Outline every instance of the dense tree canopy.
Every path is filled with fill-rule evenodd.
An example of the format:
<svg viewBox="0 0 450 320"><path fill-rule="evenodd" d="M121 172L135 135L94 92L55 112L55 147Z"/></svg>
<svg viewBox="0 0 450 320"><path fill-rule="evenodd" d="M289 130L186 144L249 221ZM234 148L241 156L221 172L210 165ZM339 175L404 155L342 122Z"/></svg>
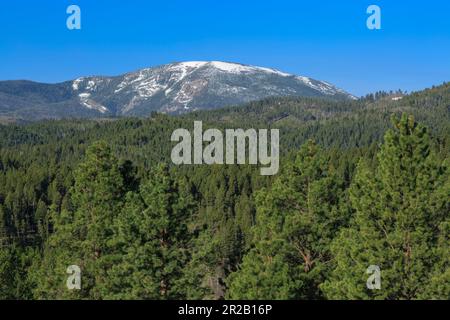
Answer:
<svg viewBox="0 0 450 320"><path fill-rule="evenodd" d="M316 99L272 98L242 107L195 113L179 117L154 114L150 119L61 120L26 124L0 125L0 298L5 299L391 299L448 299L450 295L450 147L449 83L404 97L400 100L391 101L390 94L380 94L350 103ZM203 119L205 128L279 128L281 133L281 171L276 177L263 177L255 165L173 166L170 160L170 134L177 128L191 128L194 120ZM69 290L67 268L73 264L81 268L81 290ZM365 270L372 265L380 267L381 289L370 290L366 285L369 275Z"/></svg>

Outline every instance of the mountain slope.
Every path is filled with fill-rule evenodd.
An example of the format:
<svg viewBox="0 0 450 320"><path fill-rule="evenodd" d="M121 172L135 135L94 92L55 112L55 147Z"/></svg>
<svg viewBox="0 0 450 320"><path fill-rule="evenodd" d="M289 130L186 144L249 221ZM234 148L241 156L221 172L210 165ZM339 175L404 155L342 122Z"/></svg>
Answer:
<svg viewBox="0 0 450 320"><path fill-rule="evenodd" d="M79 117L128 116L147 116L153 111L169 113L184 113L196 110L213 109L231 105L237 105L270 97L296 96L309 97L326 97L336 100L356 99L351 95L328 83L301 76L292 75L273 69L214 61L175 63L144 69L114 77L85 77L58 84L44 84L27 81L0 81L0 116L21 118L26 120L48 118Z"/></svg>

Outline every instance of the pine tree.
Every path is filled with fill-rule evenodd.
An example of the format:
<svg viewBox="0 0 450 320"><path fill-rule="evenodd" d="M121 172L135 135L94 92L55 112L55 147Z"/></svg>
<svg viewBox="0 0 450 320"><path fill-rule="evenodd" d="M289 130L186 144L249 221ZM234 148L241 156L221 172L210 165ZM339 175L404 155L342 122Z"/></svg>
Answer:
<svg viewBox="0 0 450 320"><path fill-rule="evenodd" d="M329 246L337 231L346 221L346 213L340 211L338 205L342 191L336 176L316 145L311 141L302 147L295 161L274 184L270 190L261 192L257 198L257 206L256 225L253 231L255 248L245 257L240 270L231 276L228 281L230 286L229 297L238 299L243 297L265 299L270 297L264 295L271 291L270 298L282 299L288 298L304 298L317 299L323 297L317 288L327 274L330 257ZM269 273L275 279L280 283L273 288L269 282L257 282ZM256 288L252 291L250 287L257 284ZM249 288L250 292L246 292L245 288Z"/></svg>
<svg viewBox="0 0 450 320"><path fill-rule="evenodd" d="M39 200L36 210L35 214L36 224L37 222L38 231L41 241L43 241L48 238L49 227L49 223L47 213L47 207L45 203L41 200Z"/></svg>
<svg viewBox="0 0 450 320"><path fill-rule="evenodd" d="M363 162L359 163L358 171L350 190L352 205L356 212L355 218L351 227L343 231L333 244L332 249L336 262L336 268L329 279L322 287L329 299L382 299L449 298L450 292L448 235L449 215L449 171L447 166L437 161L430 149L430 140L426 129L416 123L413 118L403 115L400 121L394 119L395 131L391 130L386 133L384 143L378 155L378 165L374 172ZM381 289L369 290L366 284L368 277L365 270L372 265L379 266L381 273Z"/></svg>
<svg viewBox="0 0 450 320"><path fill-rule="evenodd" d="M177 181L171 177L166 166L158 166L150 175L149 180L142 185L139 194L129 193L126 204L118 220L117 245L122 252L120 260L109 272L110 285L108 297L116 299L178 299L186 297L186 289L182 284L186 265L189 258L188 245L190 236L187 227L187 222L192 210L193 202L186 184L183 180Z"/></svg>
<svg viewBox="0 0 450 320"><path fill-rule="evenodd" d="M14 288L15 269L13 263L13 259L14 259L12 251L8 246L0 244L0 299L3 300L14 299L15 295Z"/></svg>
<svg viewBox="0 0 450 320"><path fill-rule="evenodd" d="M37 253L37 251L32 248L22 248L16 244L12 244L8 245L0 245L0 300L24 300L32 298L32 285L33 285L28 276L28 271L32 263L39 260Z"/></svg>
<svg viewBox="0 0 450 320"><path fill-rule="evenodd" d="M123 180L119 170L117 161L113 156L110 149L105 142L97 142L87 150L85 162L81 163L75 174L75 184L70 193L72 210L64 210L59 214L53 210L52 214L55 232L51 236L45 245L43 262L33 276L37 284L35 295L40 298L85 298L98 299L103 297L102 289L108 282L107 271L114 263L114 253L111 244L114 234L115 220L123 205L124 191ZM67 275L66 270L70 265L76 265L80 267L82 274L82 289L69 291L66 286Z"/></svg>
<svg viewBox="0 0 450 320"><path fill-rule="evenodd" d="M245 255L241 264L239 271L230 274L227 280L228 287L227 298L235 300L284 300L296 298L296 292L299 284L295 274L287 261L286 244L280 239L275 241L264 241L259 243Z"/></svg>
<svg viewBox="0 0 450 320"><path fill-rule="evenodd" d="M225 294L225 286L223 282L224 274L222 265L217 263L221 258L221 254L217 249L220 244L220 240L208 229L199 232L198 236L191 239L190 247L191 257L185 269L183 280L186 290L186 298L190 300L192 299L199 300L205 299L212 300L217 300L223 298Z"/></svg>

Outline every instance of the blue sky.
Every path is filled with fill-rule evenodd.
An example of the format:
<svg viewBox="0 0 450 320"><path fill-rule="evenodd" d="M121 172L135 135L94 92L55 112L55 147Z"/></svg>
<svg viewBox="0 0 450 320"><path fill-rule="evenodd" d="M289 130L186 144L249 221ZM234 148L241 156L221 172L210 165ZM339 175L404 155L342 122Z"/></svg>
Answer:
<svg viewBox="0 0 450 320"><path fill-rule="evenodd" d="M3 0L0 6L0 79L26 79L45 82L58 82L86 75L115 75L141 68L177 61L200 60L218 60L265 66L330 82L356 95L361 95L380 89L394 89L417 90L450 80L450 1L444 0L369 0L312 1L290 0L267 1L263 0L169 0L165 1L141 0L57 0ZM71 31L66 28L66 8L72 4L80 5L82 13L82 29ZM366 9L371 4L379 5L382 11L382 29L371 31L366 28Z"/></svg>

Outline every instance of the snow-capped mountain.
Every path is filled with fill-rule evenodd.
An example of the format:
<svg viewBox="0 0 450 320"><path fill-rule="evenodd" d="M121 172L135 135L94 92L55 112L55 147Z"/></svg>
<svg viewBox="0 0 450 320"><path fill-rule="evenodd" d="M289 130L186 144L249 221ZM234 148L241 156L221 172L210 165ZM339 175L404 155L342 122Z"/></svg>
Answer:
<svg viewBox="0 0 450 320"><path fill-rule="evenodd" d="M326 82L282 72L274 69L215 61L193 61L187 62L175 63L144 69L114 77L104 77L100 76L84 77L58 84L42 84L24 81L8 81L0 82L0 116L6 110L11 111L14 105L19 107L18 114L33 114L33 107L38 115L45 109L52 108L55 112L54 117L93 116L120 116L124 115L143 116L148 115L153 111L169 113L182 113L200 109L209 109L232 105L236 105L273 96L291 96L328 97L338 99L355 99L352 95Z"/></svg>

